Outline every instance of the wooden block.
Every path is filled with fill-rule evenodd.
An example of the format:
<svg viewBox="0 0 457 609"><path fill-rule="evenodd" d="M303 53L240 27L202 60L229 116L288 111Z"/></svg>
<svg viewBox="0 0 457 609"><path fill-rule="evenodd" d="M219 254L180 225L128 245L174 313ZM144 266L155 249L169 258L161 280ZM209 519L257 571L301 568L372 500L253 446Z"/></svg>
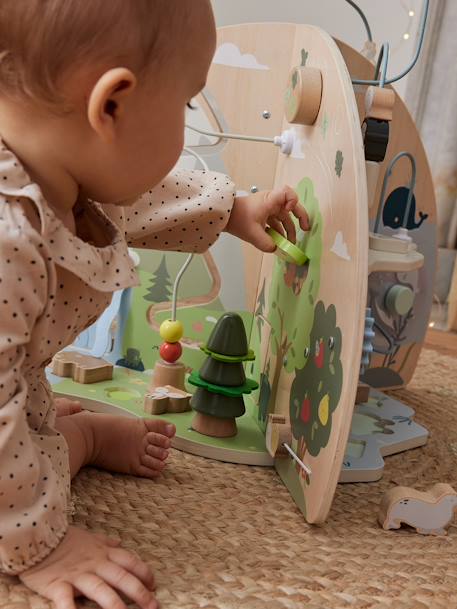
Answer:
<svg viewBox="0 0 457 609"><path fill-rule="evenodd" d="M376 251L393 253L406 254L416 249L415 244L411 241L379 234L370 233L369 238L369 248Z"/></svg>
<svg viewBox="0 0 457 609"><path fill-rule="evenodd" d="M367 403L369 399L370 389L371 389L369 385L365 383L361 382L359 382L357 388L357 390L355 404L360 404Z"/></svg>
<svg viewBox="0 0 457 609"><path fill-rule="evenodd" d="M286 95L286 101L285 112L288 122L296 124L308 125L310 126L314 124L317 118L321 104L322 94L322 75L319 69L307 67L297 67L292 70Z"/></svg>
<svg viewBox="0 0 457 609"><path fill-rule="evenodd" d="M269 414L268 419L266 433L266 447L270 455L274 458L288 457L290 455L283 445L287 444L290 446L292 439L291 427L289 418L283 415Z"/></svg>
<svg viewBox="0 0 457 609"><path fill-rule="evenodd" d="M161 387L157 387L153 390L145 395L144 400L144 409L147 413L157 415L167 413L180 413L191 410L190 403L191 394L169 385Z"/></svg>
<svg viewBox="0 0 457 609"><path fill-rule="evenodd" d="M406 487L397 487L390 490L385 494L382 500L378 517L378 521L385 530L399 529L403 523L415 528L418 533L426 535L447 535L447 529L453 521L457 506L457 493L449 484L437 483L428 492L422 492Z"/></svg>
<svg viewBox="0 0 457 609"><path fill-rule="evenodd" d="M380 120L392 121L393 113L393 109L395 102L395 94L394 90L383 87L369 86L365 96L365 103L366 117L372 118Z"/></svg>
<svg viewBox="0 0 457 609"><path fill-rule="evenodd" d="M70 377L76 382L86 384L100 382L112 379L113 371L113 365L102 359L80 353L76 351L63 351L56 354L52 361L52 370L53 374L63 377Z"/></svg>

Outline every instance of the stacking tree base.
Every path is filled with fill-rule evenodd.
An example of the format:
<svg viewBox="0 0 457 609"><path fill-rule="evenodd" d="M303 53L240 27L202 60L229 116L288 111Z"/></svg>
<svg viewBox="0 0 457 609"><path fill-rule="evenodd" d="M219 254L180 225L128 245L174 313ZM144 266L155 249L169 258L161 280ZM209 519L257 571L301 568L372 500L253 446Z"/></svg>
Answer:
<svg viewBox="0 0 457 609"><path fill-rule="evenodd" d="M192 429L201 434L213 437L221 438L234 437L237 433L237 428L235 418L219 418L199 412L197 412L194 417L192 423Z"/></svg>

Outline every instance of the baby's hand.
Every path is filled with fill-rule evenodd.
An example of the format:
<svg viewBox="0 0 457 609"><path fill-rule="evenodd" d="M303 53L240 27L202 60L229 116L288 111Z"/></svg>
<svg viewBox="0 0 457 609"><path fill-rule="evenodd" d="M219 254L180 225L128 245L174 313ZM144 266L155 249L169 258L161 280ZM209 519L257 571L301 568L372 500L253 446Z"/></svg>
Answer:
<svg viewBox="0 0 457 609"><path fill-rule="evenodd" d="M270 226L282 235L286 234L288 239L295 244L296 238L296 231L294 223L290 216L291 212L299 220L299 224L302 230L306 231L310 229L308 214L299 202L296 193L292 188L285 186L284 188L271 191L264 191L248 196L236 198L229 221L225 230L230 233L252 244L262 251L269 252L275 251L275 245L272 239L265 231L266 227Z"/></svg>
<svg viewBox="0 0 457 609"><path fill-rule="evenodd" d="M73 400L63 397L65 398L54 398L54 403L56 407L56 416L58 417L71 415L82 411L81 403L77 400Z"/></svg>
<svg viewBox="0 0 457 609"><path fill-rule="evenodd" d="M119 547L119 542L100 534L95 534L70 526L61 543L38 565L20 574L21 581L31 589L54 602L57 609L76 609L74 597L83 596L96 602L105 609L128 609L115 589L143 609L158 609L158 604L153 595L154 579L149 567L133 553Z"/></svg>

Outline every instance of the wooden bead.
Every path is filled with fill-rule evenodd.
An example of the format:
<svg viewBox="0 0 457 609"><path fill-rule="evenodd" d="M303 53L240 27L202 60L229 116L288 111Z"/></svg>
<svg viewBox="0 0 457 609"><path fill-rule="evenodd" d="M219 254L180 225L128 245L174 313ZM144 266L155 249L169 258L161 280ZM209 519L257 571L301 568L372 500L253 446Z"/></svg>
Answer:
<svg viewBox="0 0 457 609"><path fill-rule="evenodd" d="M392 121L392 116L393 108L395 101L395 94L394 90L383 87L369 86L366 93L365 100L366 117L374 118L378 120Z"/></svg>
<svg viewBox="0 0 457 609"><path fill-rule="evenodd" d="M297 67L292 70L285 96L285 115L289 123L306 125L310 126L314 124L318 116L322 97L322 75L319 69L307 67Z"/></svg>

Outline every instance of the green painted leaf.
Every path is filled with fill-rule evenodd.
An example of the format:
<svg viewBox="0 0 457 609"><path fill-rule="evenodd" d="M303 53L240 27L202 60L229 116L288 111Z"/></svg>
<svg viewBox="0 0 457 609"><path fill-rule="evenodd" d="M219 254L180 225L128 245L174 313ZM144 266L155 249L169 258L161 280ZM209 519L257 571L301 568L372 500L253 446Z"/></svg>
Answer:
<svg viewBox="0 0 457 609"><path fill-rule="evenodd" d="M309 56L309 53L303 49L301 51L301 66L305 67Z"/></svg>

